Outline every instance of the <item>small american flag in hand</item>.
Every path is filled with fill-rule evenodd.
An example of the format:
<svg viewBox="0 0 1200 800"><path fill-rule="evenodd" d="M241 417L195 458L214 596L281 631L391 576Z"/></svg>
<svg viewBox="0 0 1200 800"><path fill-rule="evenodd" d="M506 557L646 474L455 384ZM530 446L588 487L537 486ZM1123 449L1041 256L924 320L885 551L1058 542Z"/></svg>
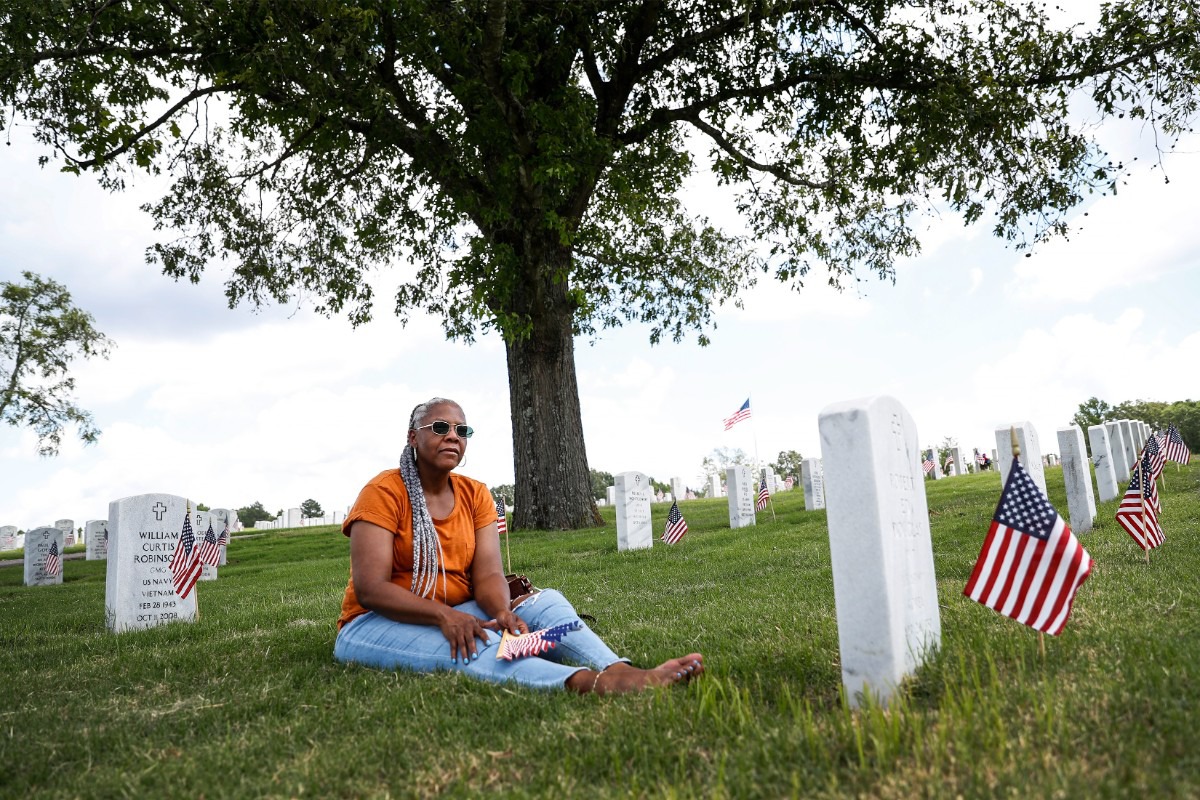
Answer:
<svg viewBox="0 0 1200 800"><path fill-rule="evenodd" d="M502 638L501 645L497 653L497 660L501 659L511 661L517 658L541 654L555 647L560 640L568 633L582 628L582 624L577 620L537 631L519 635L514 635L505 630Z"/></svg>

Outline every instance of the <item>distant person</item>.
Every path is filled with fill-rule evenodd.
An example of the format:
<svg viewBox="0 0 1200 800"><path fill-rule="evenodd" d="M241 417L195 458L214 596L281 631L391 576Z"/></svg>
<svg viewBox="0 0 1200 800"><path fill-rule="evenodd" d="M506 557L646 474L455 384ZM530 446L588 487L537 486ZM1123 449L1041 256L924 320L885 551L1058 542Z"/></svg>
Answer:
<svg viewBox="0 0 1200 800"><path fill-rule="evenodd" d="M571 604L557 591L549 588L512 598L502 567L495 502L484 484L453 472L462 460L472 431L459 404L436 397L413 409L399 468L382 472L364 487L341 528L350 539L351 576L344 595L333 656L340 662L425 673L457 670L486 682L510 682L538 689L564 689L580 693L622 693L679 683L703 672L703 657L696 653L666 661L653 669L638 669L616 654L582 622ZM495 657L504 630L516 635L568 623L580 624L543 655L504 660Z"/></svg>

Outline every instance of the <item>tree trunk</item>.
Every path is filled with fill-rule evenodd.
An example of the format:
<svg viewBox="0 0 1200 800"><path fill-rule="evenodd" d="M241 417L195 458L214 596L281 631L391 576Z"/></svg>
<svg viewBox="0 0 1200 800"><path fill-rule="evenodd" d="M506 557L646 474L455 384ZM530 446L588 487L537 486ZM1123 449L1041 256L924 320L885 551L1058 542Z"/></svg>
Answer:
<svg viewBox="0 0 1200 800"><path fill-rule="evenodd" d="M513 436L515 487L513 526L518 529L568 530L603 524L593 497L583 433L574 357L572 315L564 285L558 284L540 296L544 303L532 313L532 330L528 338L506 343Z"/></svg>

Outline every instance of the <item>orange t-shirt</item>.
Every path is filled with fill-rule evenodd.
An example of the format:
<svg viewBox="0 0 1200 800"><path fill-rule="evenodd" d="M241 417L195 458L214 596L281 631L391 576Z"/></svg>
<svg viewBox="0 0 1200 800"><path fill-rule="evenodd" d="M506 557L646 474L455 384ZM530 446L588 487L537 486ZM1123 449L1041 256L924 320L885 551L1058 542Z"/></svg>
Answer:
<svg viewBox="0 0 1200 800"><path fill-rule="evenodd" d="M432 519L441 545L441 567L445 569L446 588L444 592L440 568L437 577L433 598L452 606L472 599L471 565L475 554L475 531L497 520L496 508L489 490L483 483L452 472L449 477L455 499L454 508L446 519ZM395 533L391 582L405 589L411 589L413 572L413 539L412 510L406 488L398 468L381 472L363 488L342 526L343 534L348 537L353 523L360 520L372 523ZM352 576L344 594L338 628L367 611L356 599Z"/></svg>

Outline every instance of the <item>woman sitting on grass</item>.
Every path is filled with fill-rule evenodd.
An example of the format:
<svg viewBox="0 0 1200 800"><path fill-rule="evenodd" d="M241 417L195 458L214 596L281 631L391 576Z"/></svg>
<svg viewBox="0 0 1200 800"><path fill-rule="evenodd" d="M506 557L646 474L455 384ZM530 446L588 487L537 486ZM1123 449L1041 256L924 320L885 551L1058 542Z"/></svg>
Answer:
<svg viewBox="0 0 1200 800"><path fill-rule="evenodd" d="M681 682L703 671L703 657L696 653L669 660L653 669L637 669L621 658L581 622L573 607L558 591L547 589L512 599L502 569L495 506L486 485L453 472L463 458L471 430L458 403L436 397L414 408L399 469L383 471L365 486L343 524L343 533L350 537L351 575L343 601L334 653L337 661L421 672L457 669L483 681L515 682L527 687L607 694L634 691ZM505 660L495 657L504 630L516 635L565 624L580 625L544 655Z"/></svg>

